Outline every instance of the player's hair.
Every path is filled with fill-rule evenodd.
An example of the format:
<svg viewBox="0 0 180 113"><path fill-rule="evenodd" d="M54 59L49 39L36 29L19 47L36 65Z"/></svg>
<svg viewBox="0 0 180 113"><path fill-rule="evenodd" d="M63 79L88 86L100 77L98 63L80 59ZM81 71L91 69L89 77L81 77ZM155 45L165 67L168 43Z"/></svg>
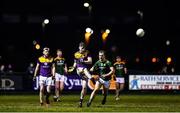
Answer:
<svg viewBox="0 0 180 113"><path fill-rule="evenodd" d="M105 56L106 52L104 50L100 50L99 53L103 53Z"/></svg>
<svg viewBox="0 0 180 113"><path fill-rule="evenodd" d="M56 52L61 51L62 53L62 50L60 49L55 50L58 51Z"/></svg>
<svg viewBox="0 0 180 113"><path fill-rule="evenodd" d="M47 47L44 47L43 50L44 51L48 51L51 50Z"/></svg>
<svg viewBox="0 0 180 113"><path fill-rule="evenodd" d="M117 57L116 55L116 59L121 58L122 58L122 57L118 55Z"/></svg>
<svg viewBox="0 0 180 113"><path fill-rule="evenodd" d="M83 47L86 48L86 44L84 42L80 42L79 45L79 47Z"/></svg>

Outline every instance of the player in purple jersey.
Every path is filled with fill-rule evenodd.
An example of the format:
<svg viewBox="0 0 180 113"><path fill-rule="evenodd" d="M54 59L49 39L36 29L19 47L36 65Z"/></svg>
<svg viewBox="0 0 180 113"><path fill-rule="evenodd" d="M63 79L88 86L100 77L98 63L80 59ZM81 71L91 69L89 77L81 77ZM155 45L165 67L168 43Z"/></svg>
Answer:
<svg viewBox="0 0 180 113"><path fill-rule="evenodd" d="M43 105L44 99L43 99L45 91L45 87L47 91L46 92L46 103L47 107L48 107L50 103L49 100L50 93L51 89L52 81L53 83L52 79L54 78L53 76L55 72L54 72L55 70L53 66L53 58L49 56L49 48L45 47L43 50L43 55L40 57L38 59L34 74L34 79L35 79L38 73L39 70L39 77L40 93L39 92L40 100L40 105Z"/></svg>
<svg viewBox="0 0 180 113"><path fill-rule="evenodd" d="M81 92L80 97L79 107L82 107L82 103L85 95L86 94L87 86L88 79L91 79L92 77L88 70L88 65L91 65L92 63L92 57L90 55L88 50L86 50L86 46L85 43L81 42L79 45L79 51L78 51L74 54L74 58L75 56L73 67L68 71L71 72L76 68L77 73L82 79L82 88Z"/></svg>

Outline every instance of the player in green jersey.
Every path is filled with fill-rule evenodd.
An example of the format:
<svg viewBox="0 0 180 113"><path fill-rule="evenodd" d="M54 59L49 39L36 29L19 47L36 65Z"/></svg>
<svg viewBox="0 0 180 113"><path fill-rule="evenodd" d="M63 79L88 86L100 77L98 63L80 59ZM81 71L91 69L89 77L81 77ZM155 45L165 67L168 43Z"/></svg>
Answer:
<svg viewBox="0 0 180 113"><path fill-rule="evenodd" d="M87 106L88 108L91 104L94 98L96 93L101 87L102 85L103 87L103 89L102 90L104 98L103 98L102 102L103 106L106 102L106 99L108 91L110 85L109 81L111 80L111 76L114 72L114 69L112 63L108 60L106 59L105 55L105 51L101 50L100 52L99 50L99 59L93 66L90 70L91 72L95 72L96 71L98 73L99 77L97 81L96 82L95 87L91 94L90 98L87 104Z"/></svg>
<svg viewBox="0 0 180 113"><path fill-rule="evenodd" d="M64 82L66 78L67 80L67 77L63 74L67 73L67 66L65 61L65 57L64 59L63 54L61 50L59 49L57 49L57 56L54 60L55 74L55 92L54 101L60 101L60 96L64 88Z"/></svg>
<svg viewBox="0 0 180 113"><path fill-rule="evenodd" d="M116 62L114 64L115 71L116 81L116 94L115 99L118 100L119 100L119 96L120 94L119 95L120 91L122 91L124 88L125 80L125 76L127 73L127 69L124 61L121 60L123 59L119 56L116 57Z"/></svg>

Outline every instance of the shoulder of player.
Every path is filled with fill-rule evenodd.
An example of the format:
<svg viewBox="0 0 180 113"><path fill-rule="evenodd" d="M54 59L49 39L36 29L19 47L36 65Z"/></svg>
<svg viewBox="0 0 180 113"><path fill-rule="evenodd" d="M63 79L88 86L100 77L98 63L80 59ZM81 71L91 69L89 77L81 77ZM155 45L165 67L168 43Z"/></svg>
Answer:
<svg viewBox="0 0 180 113"><path fill-rule="evenodd" d="M39 62L53 62L53 57L49 56L48 58L43 57L45 56L40 56L38 59Z"/></svg>
<svg viewBox="0 0 180 113"><path fill-rule="evenodd" d="M44 56L41 56L37 59L41 59L45 57Z"/></svg>
<svg viewBox="0 0 180 113"><path fill-rule="evenodd" d="M98 61L94 62L97 63L101 63L99 59Z"/></svg>
<svg viewBox="0 0 180 113"><path fill-rule="evenodd" d="M74 53L74 56L79 55L81 53L78 51Z"/></svg>
<svg viewBox="0 0 180 113"><path fill-rule="evenodd" d="M120 64L125 64L125 62L123 61L121 61Z"/></svg>
<svg viewBox="0 0 180 113"><path fill-rule="evenodd" d="M38 59L38 61L41 61L45 59L44 56L40 56Z"/></svg>
<svg viewBox="0 0 180 113"><path fill-rule="evenodd" d="M121 65L126 63L122 61L123 62L115 62L114 65Z"/></svg>
<svg viewBox="0 0 180 113"><path fill-rule="evenodd" d="M63 58L57 57L56 58L55 56L54 61L59 60L65 60L65 58L61 57Z"/></svg>
<svg viewBox="0 0 180 113"><path fill-rule="evenodd" d="M123 61L119 62L115 62L114 65L123 65L121 64L125 65L125 62Z"/></svg>
<svg viewBox="0 0 180 113"><path fill-rule="evenodd" d="M100 64L100 61L99 60L95 62L94 65L95 66Z"/></svg>
<svg viewBox="0 0 180 113"><path fill-rule="evenodd" d="M120 62L116 62L112 65L118 65L119 63Z"/></svg>
<svg viewBox="0 0 180 113"><path fill-rule="evenodd" d="M112 62L108 60L106 60L106 63L109 63L107 64L111 63L112 65Z"/></svg>
<svg viewBox="0 0 180 113"><path fill-rule="evenodd" d="M81 52L77 51L73 54L79 54Z"/></svg>

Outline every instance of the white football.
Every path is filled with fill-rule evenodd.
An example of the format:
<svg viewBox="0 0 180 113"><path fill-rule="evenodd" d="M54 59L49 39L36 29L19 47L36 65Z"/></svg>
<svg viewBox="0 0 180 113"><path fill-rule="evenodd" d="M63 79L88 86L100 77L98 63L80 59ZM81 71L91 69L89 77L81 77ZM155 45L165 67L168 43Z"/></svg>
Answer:
<svg viewBox="0 0 180 113"><path fill-rule="evenodd" d="M138 28L140 29L137 29L136 34L138 37L143 37L145 33L145 32L142 28Z"/></svg>

